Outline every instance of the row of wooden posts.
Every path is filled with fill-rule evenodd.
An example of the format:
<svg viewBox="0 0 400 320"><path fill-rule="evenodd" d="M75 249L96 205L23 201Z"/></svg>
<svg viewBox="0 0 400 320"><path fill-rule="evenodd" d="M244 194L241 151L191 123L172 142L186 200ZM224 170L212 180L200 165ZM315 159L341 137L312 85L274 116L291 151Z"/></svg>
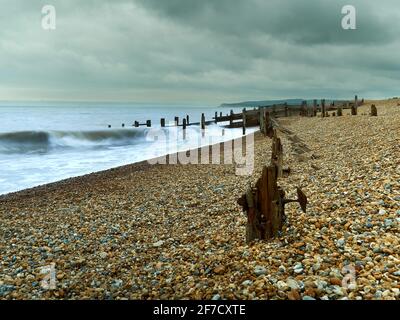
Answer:
<svg viewBox="0 0 400 320"><path fill-rule="evenodd" d="M230 113L225 115L221 111L220 113L216 112L212 121L206 121L205 115L203 112L199 123L190 123L189 115L182 119L182 123L181 125L179 116L174 118L173 126L182 126L184 131L189 125L200 125L201 129L205 130L206 126L212 123L216 123L225 122L230 124L225 125L230 128L242 128L243 134L245 136L247 127L262 126L263 123L260 119L264 116L265 112L269 111L271 116L275 118L292 116L293 114L302 116L315 117L320 113L322 117L330 117L329 111L335 111L331 114L334 116L343 116L343 109L351 109L351 115L357 115L359 106L365 102L363 98L360 102L356 95L353 102L347 101L337 101L333 102L328 106L325 99L322 99L319 104L317 99L313 100L313 105L309 107L307 101L303 101L302 105L290 106L286 103L281 105L275 105L255 108L248 110L245 107L242 112L236 113L231 109ZM137 128L141 126L152 127L152 120L148 120L144 123L134 122L133 126ZM371 115L377 115L377 111L375 105L371 105ZM166 119L161 117L160 122L161 127L166 127ZM121 127L125 127L124 123ZM108 128L112 128L110 124Z"/></svg>

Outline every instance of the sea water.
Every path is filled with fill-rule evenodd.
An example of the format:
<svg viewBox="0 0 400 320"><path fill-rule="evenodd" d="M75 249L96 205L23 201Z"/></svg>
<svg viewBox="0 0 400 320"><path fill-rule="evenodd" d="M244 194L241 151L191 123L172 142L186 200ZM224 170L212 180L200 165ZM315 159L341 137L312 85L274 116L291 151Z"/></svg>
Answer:
<svg viewBox="0 0 400 320"><path fill-rule="evenodd" d="M173 126L175 115L181 120L188 114L192 123L200 122L201 114L205 112L206 120L211 120L215 111L221 112L225 115L230 112L229 108L206 106L168 105L113 103L25 103L0 102L0 195L66 179L158 157L174 152L187 150L205 145L229 140L243 135L241 129L223 129L222 124L210 124L206 130L206 138L202 138L201 130L198 125L188 127L185 140L181 129ZM173 137L174 143L168 143L152 138L151 130L160 130L160 118L165 118L167 126L163 131L167 137ZM145 124L147 119L152 121L152 129L142 126L138 128L133 127L134 120ZM235 112L240 110L236 107Z"/></svg>

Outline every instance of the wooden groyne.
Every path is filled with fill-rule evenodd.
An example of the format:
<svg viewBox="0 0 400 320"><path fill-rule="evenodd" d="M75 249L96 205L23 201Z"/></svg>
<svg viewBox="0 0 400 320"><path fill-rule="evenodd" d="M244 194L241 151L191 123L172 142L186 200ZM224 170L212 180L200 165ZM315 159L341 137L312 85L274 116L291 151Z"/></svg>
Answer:
<svg viewBox="0 0 400 320"><path fill-rule="evenodd" d="M173 123L167 123L165 118L160 118L160 127L181 127L185 130L188 126L199 126L204 130L208 125L222 123L224 127L231 128L243 128L243 134L246 134L246 127L252 127L263 126L263 120L266 112L268 112L270 117L275 119L279 118L299 116L304 117L329 117L332 110L332 116L343 116L343 109L351 109L351 115L357 115L357 108L365 102L362 98L361 102L356 95L353 101L333 101L328 106L325 99L320 100L314 99L311 104L304 100L300 105L279 104L264 106L260 106L249 109L244 108L241 112L236 113L232 110L225 115L217 112L211 120L206 120L204 112L198 122L190 122L189 114L180 121L179 117L175 115ZM151 119L141 123L135 120L131 126L138 128L143 126L148 127L152 127ZM370 113L374 115L375 111ZM124 123L121 127L125 127ZM107 128L111 128L110 124Z"/></svg>

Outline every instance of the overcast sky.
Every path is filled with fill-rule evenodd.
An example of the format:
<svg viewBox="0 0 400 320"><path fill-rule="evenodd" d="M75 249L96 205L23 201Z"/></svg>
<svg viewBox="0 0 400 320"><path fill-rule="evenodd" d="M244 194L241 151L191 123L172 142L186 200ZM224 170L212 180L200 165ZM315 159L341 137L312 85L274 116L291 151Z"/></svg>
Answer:
<svg viewBox="0 0 400 320"><path fill-rule="evenodd" d="M350 98L357 93L363 97L385 97L400 96L400 5L399 0L215 0L31 0L0 0L0 100L82 100L109 101L221 103L248 100L282 98ZM354 5L357 11L357 30L345 30L341 29L342 7L347 4ZM41 27L42 7L47 4L54 5L57 11L56 30L47 32Z"/></svg>

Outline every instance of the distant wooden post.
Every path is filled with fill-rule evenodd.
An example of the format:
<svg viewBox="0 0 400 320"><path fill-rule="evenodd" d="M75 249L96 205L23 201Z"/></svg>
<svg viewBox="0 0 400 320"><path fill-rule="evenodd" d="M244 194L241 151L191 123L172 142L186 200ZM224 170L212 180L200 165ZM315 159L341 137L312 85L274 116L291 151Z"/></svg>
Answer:
<svg viewBox="0 0 400 320"><path fill-rule="evenodd" d="M147 120L146 123L147 127L151 127L151 120Z"/></svg>
<svg viewBox="0 0 400 320"><path fill-rule="evenodd" d="M190 125L189 118L190 120L189 115L186 116L186 120L188 127Z"/></svg>
<svg viewBox="0 0 400 320"><path fill-rule="evenodd" d="M243 131L243 135L247 134L246 133L246 108L244 108L242 112L242 116L243 122L242 127Z"/></svg>
<svg viewBox="0 0 400 320"><path fill-rule="evenodd" d="M342 108L343 107L339 106L337 108L337 114L338 118L339 116L343 116L343 113Z"/></svg>
<svg viewBox="0 0 400 320"><path fill-rule="evenodd" d="M286 102L284 105L285 115L285 117L288 117L289 116L288 111L288 105Z"/></svg>
<svg viewBox="0 0 400 320"><path fill-rule="evenodd" d="M224 116L223 115L222 111L221 113L220 111L220 117Z"/></svg>
<svg viewBox="0 0 400 320"><path fill-rule="evenodd" d="M202 113L201 118L201 129L204 130L205 130L205 115L206 114Z"/></svg>
<svg viewBox="0 0 400 320"><path fill-rule="evenodd" d="M179 117L175 117L174 122L175 120L175 126L178 126L179 124Z"/></svg>
<svg viewBox="0 0 400 320"><path fill-rule="evenodd" d="M230 112L230 126L234 125L233 124L233 117L234 113L232 109Z"/></svg>
<svg viewBox="0 0 400 320"><path fill-rule="evenodd" d="M352 107L351 112L352 115L357 115L358 103L358 97L356 94L355 99L354 106Z"/></svg>
<svg viewBox="0 0 400 320"><path fill-rule="evenodd" d="M111 128L113 126L109 125L108 124L108 128Z"/></svg>
<svg viewBox="0 0 400 320"><path fill-rule="evenodd" d="M371 106L371 114L369 115L374 116L378 116L377 109L375 105L373 103Z"/></svg>
<svg viewBox="0 0 400 320"><path fill-rule="evenodd" d="M183 140L186 140L186 131L187 123L185 117L183 120Z"/></svg>
<svg viewBox="0 0 400 320"><path fill-rule="evenodd" d="M139 127L139 122L137 121L135 121L134 124L135 127Z"/></svg>
<svg viewBox="0 0 400 320"><path fill-rule="evenodd" d="M122 125L123 129L125 126L125 124L123 122Z"/></svg>
<svg viewBox="0 0 400 320"><path fill-rule="evenodd" d="M218 118L217 120L218 116L218 112L215 112L215 123L218 123Z"/></svg>
<svg viewBox="0 0 400 320"><path fill-rule="evenodd" d="M316 117L317 115L317 101L315 98L313 101L313 116Z"/></svg>
<svg viewBox="0 0 400 320"><path fill-rule="evenodd" d="M321 102L321 107L322 117L325 117L326 116L326 112L325 99L322 99Z"/></svg>
<svg viewBox="0 0 400 320"><path fill-rule="evenodd" d="M161 118L160 122L161 126L161 127L165 127L165 118Z"/></svg>

